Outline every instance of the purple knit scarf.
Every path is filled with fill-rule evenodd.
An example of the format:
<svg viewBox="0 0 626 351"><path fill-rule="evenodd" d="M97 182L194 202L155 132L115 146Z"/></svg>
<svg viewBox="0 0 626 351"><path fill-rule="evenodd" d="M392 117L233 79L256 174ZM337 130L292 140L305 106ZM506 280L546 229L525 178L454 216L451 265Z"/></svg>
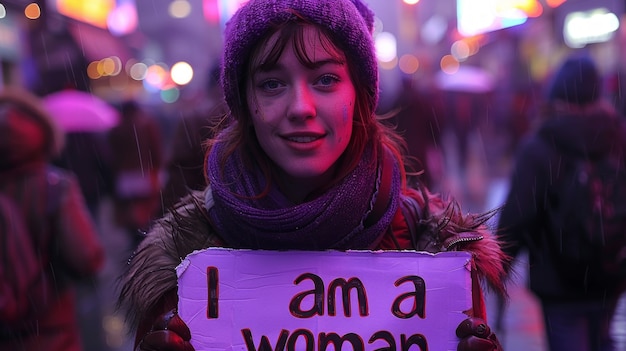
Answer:
<svg viewBox="0 0 626 351"><path fill-rule="evenodd" d="M223 151L220 142L213 147L208 159L208 174L213 204L207 204L209 216L216 230L229 247L255 249L276 249L313 250L336 249L366 249L375 247L390 224L398 207L400 190L400 175L397 163L393 167L388 206L377 222L365 228L364 222L372 209L380 188L381 166L374 169L368 163L373 154L367 151L358 166L341 182L317 198L301 204L292 204L276 187L272 187L269 195L260 199L249 199L257 195L264 187L265 181L259 171L246 168L236 152L228 160L222 173L217 158Z"/></svg>

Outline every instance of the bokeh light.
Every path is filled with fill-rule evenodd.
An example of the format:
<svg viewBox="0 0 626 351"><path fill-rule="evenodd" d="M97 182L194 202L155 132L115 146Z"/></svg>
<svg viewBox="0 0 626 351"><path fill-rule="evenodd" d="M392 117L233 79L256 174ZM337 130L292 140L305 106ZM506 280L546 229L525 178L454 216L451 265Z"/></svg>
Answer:
<svg viewBox="0 0 626 351"><path fill-rule="evenodd" d="M107 25L110 32L115 35L120 35L127 34L131 33L137 29L138 25L138 19L135 4L128 2L121 4L111 11L111 12L107 18Z"/></svg>
<svg viewBox="0 0 626 351"><path fill-rule="evenodd" d="M89 78L94 80L102 77L102 73L98 70L99 61L93 61L88 64L87 70L87 74Z"/></svg>
<svg viewBox="0 0 626 351"><path fill-rule="evenodd" d="M191 4L186 0L175 0L171 2L169 6L168 11L171 17L176 18L184 18L188 17L191 12Z"/></svg>
<svg viewBox="0 0 626 351"><path fill-rule="evenodd" d="M145 82L153 86L158 88L162 88L166 81L168 77L168 72L163 66L156 64L149 66L145 76Z"/></svg>
<svg viewBox="0 0 626 351"><path fill-rule="evenodd" d="M141 80L145 79L146 75L147 75L148 67L145 63L141 62L137 62L131 65L128 73L131 78L138 81Z"/></svg>
<svg viewBox="0 0 626 351"><path fill-rule="evenodd" d="M443 72L448 74L452 74L456 73L459 69L460 65L458 61L451 55L447 55L443 56L440 62L440 67Z"/></svg>
<svg viewBox="0 0 626 351"><path fill-rule="evenodd" d="M185 85L189 83L193 78L194 73L193 69L189 63L181 61L173 65L170 74L173 82L179 85Z"/></svg>
<svg viewBox="0 0 626 351"><path fill-rule="evenodd" d="M461 40L454 42L451 47L451 53L454 57L457 60L461 62L466 60L470 55L470 48L466 41L462 40Z"/></svg>
<svg viewBox="0 0 626 351"><path fill-rule="evenodd" d="M565 2L567 1L565 0L546 0L546 4L550 7L554 8L559 6Z"/></svg>
<svg viewBox="0 0 626 351"><path fill-rule="evenodd" d="M376 54L379 60L383 62L390 62L397 58L397 42L395 37L392 33L386 32L382 32L376 36L375 41L376 50Z"/></svg>
<svg viewBox="0 0 626 351"><path fill-rule="evenodd" d="M412 74L418 71L420 64L418 58L413 55L407 54L405 54L400 57L398 65L400 70L404 73L407 74Z"/></svg>
<svg viewBox="0 0 626 351"><path fill-rule="evenodd" d="M180 92L178 88L175 87L163 90L160 92L160 96L163 102L168 103L173 103L177 101L178 100L180 96Z"/></svg>
<svg viewBox="0 0 626 351"><path fill-rule="evenodd" d="M25 7L24 12L26 18L31 19L38 19L41 15L41 10L38 4L35 3L31 3Z"/></svg>
<svg viewBox="0 0 626 351"><path fill-rule="evenodd" d="M56 8L58 12L68 17L102 28L107 28L108 15L115 9L116 5L115 0L91 0L87 1L71 0L57 0L52 2Z"/></svg>

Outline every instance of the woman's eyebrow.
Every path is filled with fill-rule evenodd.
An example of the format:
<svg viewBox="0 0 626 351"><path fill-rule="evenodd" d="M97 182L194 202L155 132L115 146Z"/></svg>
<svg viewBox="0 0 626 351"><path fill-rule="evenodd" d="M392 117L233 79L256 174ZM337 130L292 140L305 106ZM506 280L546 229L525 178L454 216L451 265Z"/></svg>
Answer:
<svg viewBox="0 0 626 351"><path fill-rule="evenodd" d="M314 68L318 68L322 67L326 65L342 65L346 62L335 58L330 58L326 59L317 61L313 61L312 64Z"/></svg>
<svg viewBox="0 0 626 351"><path fill-rule="evenodd" d="M311 69L318 69L324 66L329 65L344 65L346 61L335 58L331 58L324 59L310 62L307 66L311 66ZM285 68L284 65L279 62L275 62L277 63L271 65L261 64L258 66L256 71L266 73L270 72L279 71Z"/></svg>

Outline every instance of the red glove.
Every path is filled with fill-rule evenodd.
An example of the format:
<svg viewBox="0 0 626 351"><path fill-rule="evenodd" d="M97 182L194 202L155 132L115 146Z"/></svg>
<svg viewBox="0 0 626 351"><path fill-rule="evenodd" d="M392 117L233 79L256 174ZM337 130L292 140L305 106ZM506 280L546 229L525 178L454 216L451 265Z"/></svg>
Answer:
<svg viewBox="0 0 626 351"><path fill-rule="evenodd" d="M146 334L138 345L135 351L195 351L195 348L190 344L191 334L189 328L179 316L175 309L161 315L154 323L151 330Z"/></svg>
<svg viewBox="0 0 626 351"><path fill-rule="evenodd" d="M456 335L461 339L457 347L457 351L502 351L503 349L497 338L485 321L479 318L468 318L461 322L461 323L456 330Z"/></svg>

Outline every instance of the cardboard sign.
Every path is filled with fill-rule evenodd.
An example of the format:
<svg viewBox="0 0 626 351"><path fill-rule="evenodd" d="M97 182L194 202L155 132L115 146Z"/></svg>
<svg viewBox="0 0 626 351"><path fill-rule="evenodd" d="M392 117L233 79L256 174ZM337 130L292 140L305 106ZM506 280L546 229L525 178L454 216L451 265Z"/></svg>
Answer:
<svg viewBox="0 0 626 351"><path fill-rule="evenodd" d="M264 350L356 350L456 350L459 339L455 335L455 328L467 316L463 313L471 308L471 278L469 270L471 256L464 252L439 253L434 255L409 251L327 251L323 252L238 250L212 248L192 253L177 267L180 317L190 326L193 344L197 351L231 350L259 351Z"/></svg>

